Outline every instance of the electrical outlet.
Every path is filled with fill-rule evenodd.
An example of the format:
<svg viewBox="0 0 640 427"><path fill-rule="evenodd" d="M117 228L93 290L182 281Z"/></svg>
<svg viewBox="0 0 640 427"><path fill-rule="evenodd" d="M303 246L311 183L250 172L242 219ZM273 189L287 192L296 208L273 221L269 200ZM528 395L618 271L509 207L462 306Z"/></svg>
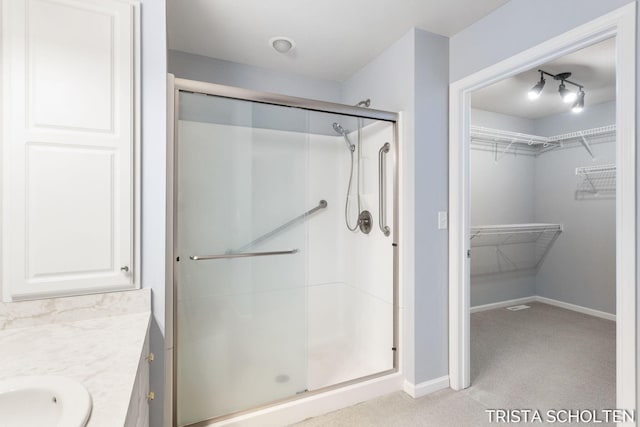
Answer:
<svg viewBox="0 0 640 427"><path fill-rule="evenodd" d="M443 229L448 229L448 219L447 212L445 211L439 211L438 214L438 229L444 230Z"/></svg>

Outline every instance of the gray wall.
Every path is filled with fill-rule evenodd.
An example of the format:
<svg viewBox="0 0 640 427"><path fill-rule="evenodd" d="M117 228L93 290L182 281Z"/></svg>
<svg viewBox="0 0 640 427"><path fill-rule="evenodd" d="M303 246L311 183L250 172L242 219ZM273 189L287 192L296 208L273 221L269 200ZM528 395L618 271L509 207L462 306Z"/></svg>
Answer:
<svg viewBox="0 0 640 427"><path fill-rule="evenodd" d="M629 3L634 0L535 0L511 0L485 17L453 36L450 41L450 81L453 82L541 43Z"/></svg>
<svg viewBox="0 0 640 427"><path fill-rule="evenodd" d="M280 72L264 68L241 64L169 49L168 54L168 68L176 77L240 87L248 89L334 102L341 102L341 88L339 82L305 77L297 74Z"/></svg>
<svg viewBox="0 0 640 427"><path fill-rule="evenodd" d="M511 151L496 161L493 152L471 148L470 153L470 220L472 226L523 223L534 222L534 208L535 158L530 156L516 155ZM535 295L535 274L529 271L516 271L507 273L484 276L472 276L470 283L471 306L475 306ZM486 127L517 132L531 133L534 126L533 120L476 109L472 109L470 119L471 124ZM476 255L472 263L494 267L495 259L487 256L490 249L475 249Z"/></svg>
<svg viewBox="0 0 640 427"><path fill-rule="evenodd" d="M605 196L589 198L576 197L576 188L581 179L575 176L575 167L615 163L615 144L612 138L597 138L592 145L596 160L592 160L584 148L576 144L536 157L506 155L496 163L491 152L471 150L470 181L471 225L539 222L544 223L563 223L564 231L552 247L537 274L514 272L489 276L473 276L471 282L471 305L475 306L527 296L537 295L615 314L615 198ZM615 101L589 106L579 115L569 112L529 121L536 134L549 136L607 125L615 124ZM471 119L472 124L510 130L526 125L527 120L473 109Z"/></svg>
<svg viewBox="0 0 640 427"><path fill-rule="evenodd" d="M471 125L480 126L491 128L523 133L535 134L534 121L529 119L473 108L471 110L470 121ZM472 95L472 107L473 105L473 93Z"/></svg>
<svg viewBox="0 0 640 427"><path fill-rule="evenodd" d="M591 158L585 149L579 146L542 155L536 161L535 217L538 222L562 222L565 228L541 266L536 279L536 291L538 295L610 313L615 313L615 198L606 196L589 198L576 197L576 187L580 180L575 174L575 167L616 163L615 144L611 138L591 138L595 161ZM594 105L587 105L581 114L567 113L546 117L535 121L535 127L539 134L548 136L608 125L616 123L615 101Z"/></svg>
<svg viewBox="0 0 640 427"><path fill-rule="evenodd" d="M602 1L592 0L587 1L579 0L564 1L560 2L547 0L533 2L525 0L512 0L500 8L451 38L450 80L454 81L518 53L630 2L629 0ZM599 304L581 299L575 299L564 293L548 293L546 288L540 287L539 292L543 295L553 295L558 298L564 298L574 303L589 304L605 311L611 311L608 303L610 296L598 296ZM558 126L552 129L551 118L543 129L535 129L540 133L548 132L560 134ZM564 18L562 19L549 19L550 13ZM598 117L592 117L595 121Z"/></svg>
<svg viewBox="0 0 640 427"><path fill-rule="evenodd" d="M490 14L452 37L450 41L450 81L453 82L523 51L629 3L634 0L612 0L608 1L590 0L567 0L560 2L549 0L530 1L526 0L511 0ZM551 122L545 130L554 133L559 129L551 129ZM610 311L601 304L601 310ZM562 19L552 19L555 17L562 17ZM636 296L640 299L640 293ZM640 156L640 151L636 154Z"/></svg>
<svg viewBox="0 0 640 427"><path fill-rule="evenodd" d="M615 313L616 284L615 279L615 197L597 197L584 199L576 196L576 187L580 180L575 174L575 167L615 163L615 142L592 145L597 161L593 162L587 152L581 147L554 151L540 156L536 161L536 195L535 210L536 222L563 223L563 230L543 262L536 277L536 291L538 295L610 313Z"/></svg>
<svg viewBox="0 0 640 427"><path fill-rule="evenodd" d="M448 210L448 92L449 39L422 31L416 31L415 73L415 279L414 309L415 313L415 334L416 384L448 374L448 231L437 229L437 212Z"/></svg>
<svg viewBox="0 0 640 427"><path fill-rule="evenodd" d="M610 125L616 123L615 101L592 105L586 103L583 111L579 115L569 111L565 113L548 116L533 121L534 126L533 131L534 135L551 136L592 128Z"/></svg>
<svg viewBox="0 0 640 427"><path fill-rule="evenodd" d="M142 102L141 100L142 132L142 176L141 213L142 227L141 244L142 268L141 277L143 287L152 289L152 304L153 316L150 328L150 347L156 358L150 366L150 390L154 391L156 397L150 404L150 426L161 426L163 419L164 363L164 321L165 299L165 241L166 163L166 77L167 70L166 59L166 13L164 0L143 0L141 7L141 19L142 23L141 46Z"/></svg>

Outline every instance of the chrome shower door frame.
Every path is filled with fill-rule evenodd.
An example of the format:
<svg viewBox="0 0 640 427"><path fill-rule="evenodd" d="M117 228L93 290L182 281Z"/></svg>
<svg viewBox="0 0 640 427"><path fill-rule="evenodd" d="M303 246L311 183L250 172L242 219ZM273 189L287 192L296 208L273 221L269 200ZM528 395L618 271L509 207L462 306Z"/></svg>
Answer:
<svg viewBox="0 0 640 427"><path fill-rule="evenodd" d="M177 294L180 263L177 245L177 169L176 165L179 112L179 97L181 92L202 94L233 99L294 108L325 113L331 113L392 123L394 140L391 146L393 153L393 223L391 233L393 253L393 369L329 386L256 407L196 423L188 427L196 427L209 425L213 422L231 418L261 409L304 398L398 372L399 368L399 234L399 176L400 114L392 112L257 91L223 85L178 78L168 73L168 99L166 168L167 166L166 199L166 221L165 324L165 381L164 412L165 426L177 426L177 304Z"/></svg>

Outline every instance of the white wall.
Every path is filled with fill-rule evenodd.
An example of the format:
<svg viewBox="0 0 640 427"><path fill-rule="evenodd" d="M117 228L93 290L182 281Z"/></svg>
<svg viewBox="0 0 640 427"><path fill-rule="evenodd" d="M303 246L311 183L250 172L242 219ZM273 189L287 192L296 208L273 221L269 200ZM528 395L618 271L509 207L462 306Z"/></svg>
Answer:
<svg viewBox="0 0 640 427"><path fill-rule="evenodd" d="M280 72L264 68L226 61L174 50L168 50L168 70L177 77L226 85L240 87L248 89L334 102L340 102L340 83L332 81L305 77L294 73Z"/></svg>
<svg viewBox="0 0 640 427"><path fill-rule="evenodd" d="M391 238L384 236L378 227L378 187L377 152L384 142L392 140L392 126L387 123L377 122L362 129L362 152L360 166L361 190L361 209L371 211L375 225L369 234L347 231L344 215L344 205L349 174L350 155L341 137L312 136L309 146L308 202L324 197L329 202L328 211L308 223L309 239L309 291L309 387L313 389L391 369L393 365L393 287L393 275ZM349 215L350 223L354 224L357 217L357 176L354 172ZM388 197L392 200L391 173L387 177ZM357 131L349 132L349 138L354 144L357 140ZM387 205L387 218L392 221L392 208Z"/></svg>

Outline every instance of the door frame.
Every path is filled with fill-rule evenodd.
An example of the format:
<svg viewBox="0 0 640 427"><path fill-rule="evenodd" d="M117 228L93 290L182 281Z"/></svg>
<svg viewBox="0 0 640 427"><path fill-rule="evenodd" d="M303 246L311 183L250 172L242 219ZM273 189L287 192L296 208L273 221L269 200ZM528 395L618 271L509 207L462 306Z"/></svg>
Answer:
<svg viewBox="0 0 640 427"><path fill-rule="evenodd" d="M611 37L616 37L616 114L617 128L616 139L617 185L616 208L616 386L617 408L635 410L636 405L636 150L636 3L631 3L567 32L450 84L449 210L450 214L449 247L449 367L450 387L457 391L470 386L470 262L466 252L470 249L469 158L469 136L471 92Z"/></svg>

